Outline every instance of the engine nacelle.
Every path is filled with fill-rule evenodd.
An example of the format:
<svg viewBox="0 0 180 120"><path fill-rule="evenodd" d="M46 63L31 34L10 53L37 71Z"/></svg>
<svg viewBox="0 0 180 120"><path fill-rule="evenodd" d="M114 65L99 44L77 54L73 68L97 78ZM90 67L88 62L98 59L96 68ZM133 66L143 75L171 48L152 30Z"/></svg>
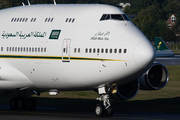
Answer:
<svg viewBox="0 0 180 120"><path fill-rule="evenodd" d="M110 98L113 99L118 99L116 100L121 99L125 100L133 98L138 92L139 90L139 80L137 79L129 83L119 86L116 87L116 93L112 94L110 94Z"/></svg>
<svg viewBox="0 0 180 120"><path fill-rule="evenodd" d="M167 68L163 65L159 63L154 63L148 70L147 72L142 75L139 79L140 83L140 89L147 90L158 90L164 87L167 83L169 79L169 74Z"/></svg>
<svg viewBox="0 0 180 120"><path fill-rule="evenodd" d="M169 79L169 76L167 68L163 65L159 63L154 63L147 71L146 73L145 73L139 78L129 83L119 86L117 86L111 89L110 99L123 99L125 100L133 98L138 92L139 90L139 88L145 90L158 90L164 87L167 83Z"/></svg>

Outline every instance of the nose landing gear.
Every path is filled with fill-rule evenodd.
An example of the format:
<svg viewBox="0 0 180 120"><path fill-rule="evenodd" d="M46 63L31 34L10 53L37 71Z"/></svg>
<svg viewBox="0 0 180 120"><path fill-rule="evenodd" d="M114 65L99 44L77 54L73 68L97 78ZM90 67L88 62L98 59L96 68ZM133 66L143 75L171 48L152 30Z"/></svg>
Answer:
<svg viewBox="0 0 180 120"><path fill-rule="evenodd" d="M114 112L114 110L109 100L109 95L106 91L106 88L104 87L99 89L98 90L99 94L104 93L98 98L96 99L103 102L104 103L98 103L95 108L95 113L97 117L103 117L104 115L108 117L109 117L113 116ZM109 88L108 91L110 90Z"/></svg>

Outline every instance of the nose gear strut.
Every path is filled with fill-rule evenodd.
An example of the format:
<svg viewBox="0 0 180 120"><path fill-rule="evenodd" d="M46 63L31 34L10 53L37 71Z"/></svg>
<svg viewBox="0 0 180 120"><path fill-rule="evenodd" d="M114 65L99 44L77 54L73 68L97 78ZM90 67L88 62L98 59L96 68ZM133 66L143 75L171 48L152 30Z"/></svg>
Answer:
<svg viewBox="0 0 180 120"><path fill-rule="evenodd" d="M109 86L107 90L106 89L107 87L102 87L98 89L99 94L100 94L102 95L98 98L96 99L103 102L104 103L98 103L95 108L95 113L97 117L103 117L104 115L108 117L109 116L113 116L114 112L114 111L109 99L109 94L108 94L110 90L110 88Z"/></svg>

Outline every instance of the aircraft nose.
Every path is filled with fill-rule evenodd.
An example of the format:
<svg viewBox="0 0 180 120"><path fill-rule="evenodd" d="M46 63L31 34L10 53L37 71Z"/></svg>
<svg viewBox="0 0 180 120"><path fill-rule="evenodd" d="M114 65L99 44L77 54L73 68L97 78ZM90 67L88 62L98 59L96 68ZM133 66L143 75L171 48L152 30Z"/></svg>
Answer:
<svg viewBox="0 0 180 120"><path fill-rule="evenodd" d="M138 43L135 49L134 54L134 58L136 63L139 67L144 68L151 63L153 63L155 58L155 52L153 46L152 47L151 43L145 41L141 41L143 42Z"/></svg>

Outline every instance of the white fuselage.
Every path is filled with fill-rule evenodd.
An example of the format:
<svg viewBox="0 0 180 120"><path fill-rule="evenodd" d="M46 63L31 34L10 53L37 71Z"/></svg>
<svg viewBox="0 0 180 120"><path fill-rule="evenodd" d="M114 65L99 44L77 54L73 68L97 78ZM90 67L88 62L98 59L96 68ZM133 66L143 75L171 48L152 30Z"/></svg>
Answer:
<svg viewBox="0 0 180 120"><path fill-rule="evenodd" d="M97 88L98 86L106 84L115 84L120 85L132 81L144 73L154 61L154 50L151 44L145 36L136 27L131 21L110 20L100 20L103 14L124 14L122 11L115 7L104 5L100 5L37 5L17 7L3 10L0 11L1 20L0 21L0 59L0 90L17 89L48 89L71 90L80 90Z"/></svg>

